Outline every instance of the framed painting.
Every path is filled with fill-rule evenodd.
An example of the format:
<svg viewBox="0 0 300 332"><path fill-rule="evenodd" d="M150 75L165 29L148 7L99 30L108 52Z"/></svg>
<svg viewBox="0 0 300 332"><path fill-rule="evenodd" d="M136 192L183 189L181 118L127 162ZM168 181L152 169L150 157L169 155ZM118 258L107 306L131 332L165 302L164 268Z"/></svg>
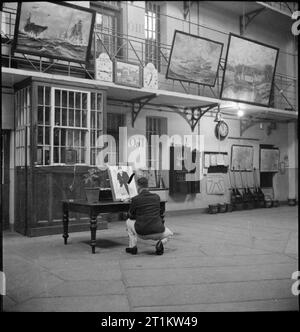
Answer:
<svg viewBox="0 0 300 332"><path fill-rule="evenodd" d="M195 35L192 35L181 31L175 30L175 31L166 74L166 78L170 79L183 81L210 86L214 86L216 81L223 48L223 43L218 42Z"/></svg>
<svg viewBox="0 0 300 332"><path fill-rule="evenodd" d="M274 78L278 57L279 49L265 44L230 33L229 38L226 58L221 90L221 99L269 107L271 99Z"/></svg>
<svg viewBox="0 0 300 332"><path fill-rule="evenodd" d="M245 171L252 171L253 167L253 146L241 145L232 145L231 152L231 170L238 171L238 170Z"/></svg>
<svg viewBox="0 0 300 332"><path fill-rule="evenodd" d="M73 62L84 63L87 61L89 55L92 35L95 17L95 12L90 9L63 2L20 2L18 5L13 51L49 58Z"/></svg>
<svg viewBox="0 0 300 332"><path fill-rule="evenodd" d="M123 166L108 166L109 174L109 176L111 184L112 194L114 201L123 201L127 199L129 199L137 195L137 190L136 183L134 179L128 184L128 181L133 173L133 170L131 166L125 166L121 165Z"/></svg>
<svg viewBox="0 0 300 332"><path fill-rule="evenodd" d="M278 172L279 170L279 156L280 158L279 149L277 148L261 148L260 151L260 172Z"/></svg>
<svg viewBox="0 0 300 332"><path fill-rule="evenodd" d="M130 63L122 61L116 60L114 63L114 80L116 84L139 88L141 87L142 76L141 73L141 69L140 65L134 63Z"/></svg>

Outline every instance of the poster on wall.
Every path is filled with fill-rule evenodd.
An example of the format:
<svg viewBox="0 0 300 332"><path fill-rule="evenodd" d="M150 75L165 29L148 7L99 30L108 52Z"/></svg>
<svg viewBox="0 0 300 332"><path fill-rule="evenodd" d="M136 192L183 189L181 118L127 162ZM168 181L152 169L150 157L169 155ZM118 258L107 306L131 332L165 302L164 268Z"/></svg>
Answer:
<svg viewBox="0 0 300 332"><path fill-rule="evenodd" d="M265 148L261 148L260 151L260 172L278 172L279 170L279 149L277 148L270 149Z"/></svg>
<svg viewBox="0 0 300 332"><path fill-rule="evenodd" d="M131 166L125 166L121 165L123 166L109 166L108 168L109 172L109 176L111 184L112 194L114 201L121 201L132 198L133 197L137 195L137 190L136 183L133 179L128 185L128 181L133 173L133 170Z"/></svg>
<svg viewBox="0 0 300 332"><path fill-rule="evenodd" d="M215 41L194 35L189 34L181 31L175 30L173 41L166 74L166 78L200 84L210 86L214 86L215 84L218 72L219 64L223 48L223 44Z"/></svg>
<svg viewBox="0 0 300 332"><path fill-rule="evenodd" d="M251 104L269 107L270 103L274 78L278 56L279 49L262 43L258 42L230 33L229 38L224 72L221 91L221 99L239 102L243 102Z"/></svg>
<svg viewBox="0 0 300 332"><path fill-rule="evenodd" d="M107 53L101 53L97 59L95 61L95 76L96 80L100 80L110 82L114 81L113 80L113 63L109 57Z"/></svg>
<svg viewBox="0 0 300 332"><path fill-rule="evenodd" d="M235 171L239 170L244 171L252 171L253 167L253 146L239 145L232 145L231 154L231 170L235 170Z"/></svg>
<svg viewBox="0 0 300 332"><path fill-rule="evenodd" d="M115 68L114 69L115 78L114 76L115 82L117 84L140 88L141 86L141 69L139 65L137 64L125 62L117 60L114 64Z"/></svg>
<svg viewBox="0 0 300 332"><path fill-rule="evenodd" d="M87 8L81 7L64 2L59 3L51 2L20 2L18 5L14 43L14 52L18 52L35 55L43 57L64 60L72 62L84 63L88 59L95 16L95 12Z"/></svg>
<svg viewBox="0 0 300 332"><path fill-rule="evenodd" d="M153 89L157 90L158 88L158 72L154 65L152 63L148 63L144 68L143 75L143 84L145 88Z"/></svg>

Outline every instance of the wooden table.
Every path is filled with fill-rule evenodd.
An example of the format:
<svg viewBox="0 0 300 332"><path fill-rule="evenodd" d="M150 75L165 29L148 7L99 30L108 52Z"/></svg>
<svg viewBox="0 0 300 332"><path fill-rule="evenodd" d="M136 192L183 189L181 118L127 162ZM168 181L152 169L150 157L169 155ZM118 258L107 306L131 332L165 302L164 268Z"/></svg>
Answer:
<svg viewBox="0 0 300 332"><path fill-rule="evenodd" d="M97 220L97 216L102 213L109 213L128 212L130 206L130 202L100 201L96 203L90 203L85 200L62 200L63 206L63 232L64 244L67 245L67 240L69 236L68 232L69 216L70 211L88 214L90 218L90 222L91 238L90 244L92 248L92 253L95 253L96 240ZM161 208L161 216L164 223L165 203L166 202L162 201L160 202Z"/></svg>

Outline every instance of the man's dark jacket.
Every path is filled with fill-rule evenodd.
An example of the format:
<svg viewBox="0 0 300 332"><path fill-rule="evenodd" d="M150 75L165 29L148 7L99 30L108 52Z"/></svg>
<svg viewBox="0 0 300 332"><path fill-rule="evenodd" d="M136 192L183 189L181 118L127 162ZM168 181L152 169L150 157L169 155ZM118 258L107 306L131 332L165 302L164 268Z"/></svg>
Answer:
<svg viewBox="0 0 300 332"><path fill-rule="evenodd" d="M131 203L129 211L129 217L136 220L135 227L137 234L142 235L146 235L158 233L163 233L165 230L160 214L160 197L156 194L150 192L144 189L137 196L133 197Z"/></svg>

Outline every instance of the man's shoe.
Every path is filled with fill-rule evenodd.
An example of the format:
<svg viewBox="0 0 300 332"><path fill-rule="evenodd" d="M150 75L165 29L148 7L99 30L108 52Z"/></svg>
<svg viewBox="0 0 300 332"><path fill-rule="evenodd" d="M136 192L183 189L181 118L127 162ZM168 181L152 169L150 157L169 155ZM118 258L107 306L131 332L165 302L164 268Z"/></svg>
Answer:
<svg viewBox="0 0 300 332"><path fill-rule="evenodd" d="M159 240L156 245L156 254L159 255L163 255L164 251L164 247L162 242L160 241L162 240Z"/></svg>
<svg viewBox="0 0 300 332"><path fill-rule="evenodd" d="M133 254L131 255L136 255L138 250L137 249L136 245L135 247L131 247L130 249L130 247L126 248L126 252L129 253Z"/></svg>

